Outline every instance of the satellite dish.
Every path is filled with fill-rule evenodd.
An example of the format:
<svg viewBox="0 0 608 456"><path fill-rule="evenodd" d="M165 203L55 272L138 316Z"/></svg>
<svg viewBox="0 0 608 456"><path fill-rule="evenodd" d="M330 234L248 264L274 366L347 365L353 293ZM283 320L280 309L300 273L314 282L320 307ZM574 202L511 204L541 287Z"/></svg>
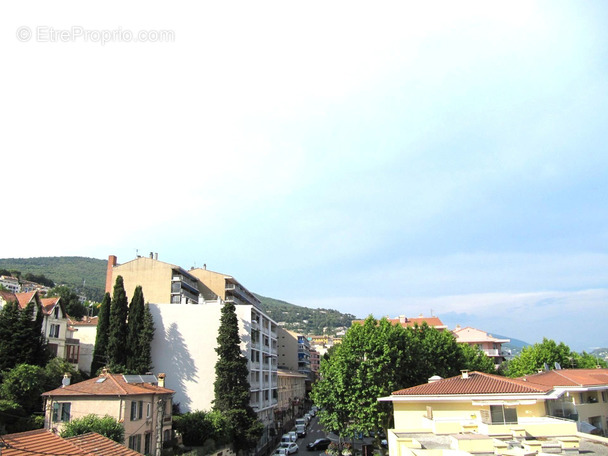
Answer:
<svg viewBox="0 0 608 456"><path fill-rule="evenodd" d="M544 370L547 371L549 370L549 367L547 363L544 363Z"/></svg>
<svg viewBox="0 0 608 456"><path fill-rule="evenodd" d="M555 362L555 369L557 370L561 370L561 365L557 362Z"/></svg>

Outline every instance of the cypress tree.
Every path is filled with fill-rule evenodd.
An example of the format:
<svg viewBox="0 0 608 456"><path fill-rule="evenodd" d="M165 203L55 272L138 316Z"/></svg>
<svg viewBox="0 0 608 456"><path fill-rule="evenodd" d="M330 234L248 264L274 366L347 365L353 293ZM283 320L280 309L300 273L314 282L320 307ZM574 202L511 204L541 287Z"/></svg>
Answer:
<svg viewBox="0 0 608 456"><path fill-rule="evenodd" d="M141 374L146 372L141 372L142 367L139 362L139 357L141 348L140 339L144 321L144 298L141 286L136 286L129 308L128 317L128 326L127 343L126 347L128 352L128 356L126 362L127 371L134 374Z"/></svg>
<svg viewBox="0 0 608 456"><path fill-rule="evenodd" d="M0 309L0 371L10 370L22 361L22 353L20 349L21 340L16 336L16 332L19 332L20 322L20 312L18 302L9 302Z"/></svg>
<svg viewBox="0 0 608 456"><path fill-rule="evenodd" d="M44 366L48 360L48 354L45 339L42 333L42 324L43 318L41 306L31 302L24 309L20 309L18 302L8 302L0 311L0 371L11 369L17 365L23 363L40 366Z"/></svg>
<svg viewBox="0 0 608 456"><path fill-rule="evenodd" d="M249 374L247 365L248 361L241 353L238 321L234 304L227 301L222 307L220 325L218 332L216 352L219 356L215 366L216 378L214 385L214 409L225 415L228 420L235 452L244 451L254 448L262 433L262 426L250 404L250 386L248 378Z"/></svg>
<svg viewBox="0 0 608 456"><path fill-rule="evenodd" d="M110 293L106 292L99 309L97 329L93 358L91 366L91 375L95 375L100 368L104 367L107 362L107 350L109 334L109 324L111 300Z"/></svg>
<svg viewBox="0 0 608 456"><path fill-rule="evenodd" d="M128 306L128 302L124 286L124 282L122 276L118 276L114 288L110 308L109 331L107 355L111 369L116 372L126 370L127 352L126 348L128 331L127 324Z"/></svg>
<svg viewBox="0 0 608 456"><path fill-rule="evenodd" d="M151 371L153 367L152 365L151 346L155 330L153 317L150 310L149 304L146 304L144 310L143 324L140 336L138 342L139 347L138 354L138 361L139 369L143 372Z"/></svg>

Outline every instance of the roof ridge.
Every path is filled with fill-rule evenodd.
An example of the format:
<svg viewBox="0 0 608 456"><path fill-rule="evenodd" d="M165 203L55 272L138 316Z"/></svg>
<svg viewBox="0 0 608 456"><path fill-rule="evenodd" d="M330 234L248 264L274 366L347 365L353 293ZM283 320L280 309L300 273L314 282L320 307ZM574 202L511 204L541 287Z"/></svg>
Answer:
<svg viewBox="0 0 608 456"><path fill-rule="evenodd" d="M116 374L108 373L108 374L112 380L120 390L122 390L124 394L129 394L127 390L113 377L116 375L122 375L120 374Z"/></svg>
<svg viewBox="0 0 608 456"><path fill-rule="evenodd" d="M498 380L502 380L514 384L521 386L526 386L539 391L545 391L544 385L539 384L535 382L530 382L530 381L518 378L514 378L492 374L482 373L484 372L473 371L477 373L481 374L485 376L494 378Z"/></svg>

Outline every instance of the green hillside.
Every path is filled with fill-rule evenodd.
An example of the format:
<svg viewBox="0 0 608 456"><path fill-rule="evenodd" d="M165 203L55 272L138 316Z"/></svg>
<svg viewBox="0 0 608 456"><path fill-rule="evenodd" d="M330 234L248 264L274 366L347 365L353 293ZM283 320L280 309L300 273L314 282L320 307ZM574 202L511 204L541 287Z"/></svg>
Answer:
<svg viewBox="0 0 608 456"><path fill-rule="evenodd" d="M88 300L99 302L102 300L105 289L105 281L107 266L107 260L81 257L38 257L36 258L18 258L0 259L0 270L17 271L23 277L28 273L36 275L42 275L51 280L57 285L68 285L86 296ZM330 334L334 328L350 325L355 316L348 314L343 314L335 310L327 309L310 309L272 298L257 295L262 304L262 308L274 320L278 322L285 322L286 327L298 332L322 334L325 327L330 328Z"/></svg>
<svg viewBox="0 0 608 456"><path fill-rule="evenodd" d="M105 288L105 279L107 267L107 260L103 260L81 257L38 257L36 258L18 258L0 259L0 269L11 271L18 271L22 277L29 273L36 275L42 275L51 280L57 285L68 285L86 296L88 300L100 302L102 300Z"/></svg>
<svg viewBox="0 0 608 456"><path fill-rule="evenodd" d="M328 328L329 333L334 333L333 329L341 327L350 327L352 320L357 318L351 314L344 314L338 311L330 309L313 309L295 305L287 302L255 294L261 302L264 310L274 321L289 329L306 334L316 334L320 335L324 333L324 328Z"/></svg>

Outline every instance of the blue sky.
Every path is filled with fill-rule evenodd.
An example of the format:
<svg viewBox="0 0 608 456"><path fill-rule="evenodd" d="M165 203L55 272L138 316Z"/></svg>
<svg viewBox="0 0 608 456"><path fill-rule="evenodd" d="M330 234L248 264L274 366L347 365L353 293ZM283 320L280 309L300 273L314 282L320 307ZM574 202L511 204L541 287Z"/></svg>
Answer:
<svg viewBox="0 0 608 456"><path fill-rule="evenodd" d="M164 261L186 267L203 266L233 275L253 292L305 306L333 308L359 316L438 315L448 326L471 326L534 343L547 336L579 350L608 345L606 307L608 300L607 207L608 43L604 1L571 2L553 0L542 2L338 2L334 3L236 2L228 5L194 2L108 2L101 8L79 2L4 2L0 9L3 57L1 118L5 200L15 221L5 218L1 257L78 255L104 259L115 253L121 263L153 250ZM171 31L172 40L135 42L123 35L143 31ZM48 39L48 29L65 32L63 41ZM115 38L103 44L95 36L113 30Z"/></svg>

